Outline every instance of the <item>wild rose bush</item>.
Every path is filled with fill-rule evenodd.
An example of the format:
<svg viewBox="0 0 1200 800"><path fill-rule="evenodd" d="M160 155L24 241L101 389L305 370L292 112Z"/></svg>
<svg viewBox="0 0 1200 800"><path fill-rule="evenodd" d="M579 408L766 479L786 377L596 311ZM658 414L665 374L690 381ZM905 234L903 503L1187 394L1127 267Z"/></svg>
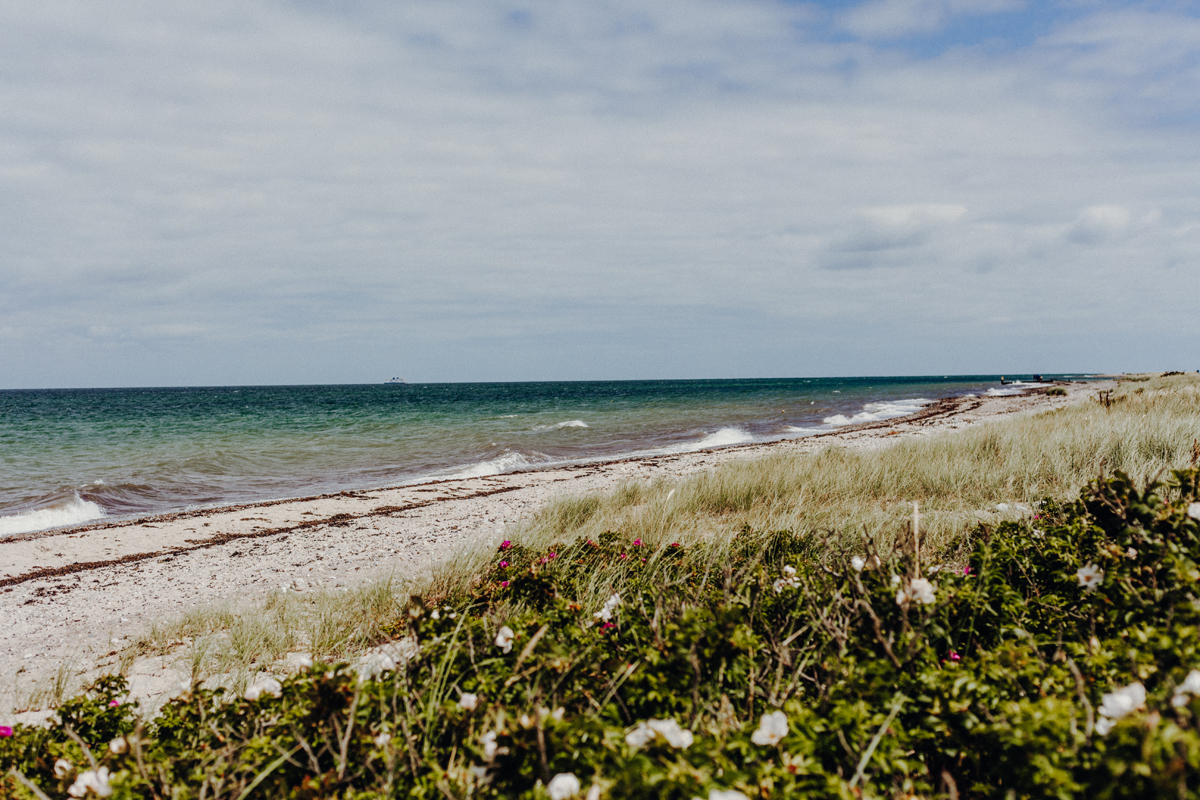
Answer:
<svg viewBox="0 0 1200 800"><path fill-rule="evenodd" d="M342 797L704 798L775 797L1115 797L1200 795L1200 538L1197 470L1141 487L1121 474L1090 486L1074 505L1042 504L1033 520L978 529L949 569L897 553L829 552L814 537L743 532L729 555L718 559L702 547L651 546L611 534L534 553L507 542L490 571L456 598L413 598L398 637L411 641L409 659L375 663L361 675L348 664L316 664L292 678L257 682L247 698L196 687L145 722L123 698L123 680L109 677L62 707L54 724L0 736L1 796L159 798Z"/></svg>

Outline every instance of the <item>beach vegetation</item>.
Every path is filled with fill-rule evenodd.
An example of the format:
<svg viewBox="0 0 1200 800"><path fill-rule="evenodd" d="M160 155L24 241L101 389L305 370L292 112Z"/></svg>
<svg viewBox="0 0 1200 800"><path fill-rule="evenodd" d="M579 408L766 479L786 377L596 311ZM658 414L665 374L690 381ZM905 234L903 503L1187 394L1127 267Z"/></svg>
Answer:
<svg viewBox="0 0 1200 800"><path fill-rule="evenodd" d="M685 479L622 483L612 491L557 499L506 533L526 551L547 553L567 543L600 539L615 532L653 554L672 542L706 554L718 571L739 534L787 530L796 535L797 557L812 558L832 546L860 557L864 536L886 551L908 527L914 501L919 503L923 548L928 556L961 565L971 551L973 531L1003 521L1029 519L1037 499L1070 500L1094 477L1114 470L1149 477L1200 463L1200 375L1140 375L1137 381L1122 381L1113 394L1120 401L1105 411L1096 396L1045 413L1008 415L957 431L892 441L883 447L829 448L815 454L785 453L731 462ZM324 660L349 659L390 638L402 627L410 595L452 599L494 567L495 542L484 539L469 545L428 575L389 575L352 587L298 592L287 589L253 601L224 600L157 623L119 655L124 675L143 658L163 658L185 676L240 691L261 670L275 668L297 650ZM639 557L621 569L606 567L577 576L579 598L598 608L622 583ZM52 695L49 685L39 687L39 699ZM507 602L518 608L523 601L515 595ZM38 707L30 696L23 707Z"/></svg>
<svg viewBox="0 0 1200 800"><path fill-rule="evenodd" d="M291 675L263 676L240 691L194 683L150 718L139 713L122 676L110 676L62 703L48 726L15 726L0 737L0 794L16 798L382 798L389 797L604 798L1197 797L1200 786L1200 469L1182 469L1156 480L1136 481L1120 473L1092 481L1071 502L1040 501L1029 518L977 523L961 566L942 563L921 547L919 525L897 534L890 549L864 538L852 554L829 535L815 551L806 537L789 532L738 532L715 557L706 540L653 546L618 533L540 551L511 539L487 572L452 598L410 597L396 635L410 643L403 656L365 661L309 661ZM621 592L595 605L587 596L598 571Z"/></svg>
<svg viewBox="0 0 1200 800"><path fill-rule="evenodd" d="M482 541L422 579L387 578L347 590L281 591L251 603L214 605L160 624L122 655L122 665L150 655L177 661L187 687L154 714L130 702L124 678L112 675L71 699L59 685L52 724L0 734L0 797L100 796L97 785L119 797L787 797L1054 797L1195 796L1200 792L1200 617L1199 379L1182 375L1146 376L1054 411L996 419L949 434L911 437L872 449L831 448L811 455L778 453L673 481L627 482L612 492L556 500L497 542Z"/></svg>

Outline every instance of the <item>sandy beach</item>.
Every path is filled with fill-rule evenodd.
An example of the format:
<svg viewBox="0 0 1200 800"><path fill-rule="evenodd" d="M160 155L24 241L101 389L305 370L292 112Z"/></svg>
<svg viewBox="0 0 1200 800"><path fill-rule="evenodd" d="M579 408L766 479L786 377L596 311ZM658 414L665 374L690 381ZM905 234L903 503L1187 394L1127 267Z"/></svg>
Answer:
<svg viewBox="0 0 1200 800"><path fill-rule="evenodd" d="M78 669L112 658L151 622L168 619L193 606L254 597L286 587L292 592L351 585L370 577L419 575L469 541L502 538L506 530L557 495L606 490L628 480L650 481L682 477L729 461L780 451L809 452L830 446L875 448L905 437L934 435L1015 413L1030 413L1066 404L1106 386L1094 383L1072 385L1066 398L1033 391L1021 395L964 397L940 401L913 415L779 442L364 491L223 507L29 534L0 540L0 608L7 623L0 632L0 681L33 682L69 658Z"/></svg>

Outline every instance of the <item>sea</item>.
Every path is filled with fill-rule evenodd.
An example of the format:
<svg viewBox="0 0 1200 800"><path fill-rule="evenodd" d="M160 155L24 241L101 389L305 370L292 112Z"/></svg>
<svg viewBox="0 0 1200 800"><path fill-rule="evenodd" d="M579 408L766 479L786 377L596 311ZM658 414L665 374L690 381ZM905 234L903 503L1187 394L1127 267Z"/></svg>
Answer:
<svg viewBox="0 0 1200 800"><path fill-rule="evenodd" d="M650 456L802 437L848 425L904 416L946 396L1017 393L1030 385L1033 376L1009 376L1005 386L998 376L973 376L471 383L69 389L0 391L0 536L197 508L488 475L637 456ZM1086 376L1045 375L1044 379L1078 379Z"/></svg>

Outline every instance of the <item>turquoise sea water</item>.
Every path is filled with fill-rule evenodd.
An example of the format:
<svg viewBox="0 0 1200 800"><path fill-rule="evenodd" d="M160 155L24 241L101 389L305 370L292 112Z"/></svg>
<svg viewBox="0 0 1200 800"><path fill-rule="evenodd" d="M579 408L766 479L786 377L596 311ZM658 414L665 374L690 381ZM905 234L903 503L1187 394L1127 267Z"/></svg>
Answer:
<svg viewBox="0 0 1200 800"><path fill-rule="evenodd" d="M301 496L348 489L374 488L439 478L474 476L637 454L659 454L802 436L842 425L904 415L945 396L1000 391L999 376L940 377L296 386L0 391L0 536L110 517L142 515L198 506Z"/></svg>

